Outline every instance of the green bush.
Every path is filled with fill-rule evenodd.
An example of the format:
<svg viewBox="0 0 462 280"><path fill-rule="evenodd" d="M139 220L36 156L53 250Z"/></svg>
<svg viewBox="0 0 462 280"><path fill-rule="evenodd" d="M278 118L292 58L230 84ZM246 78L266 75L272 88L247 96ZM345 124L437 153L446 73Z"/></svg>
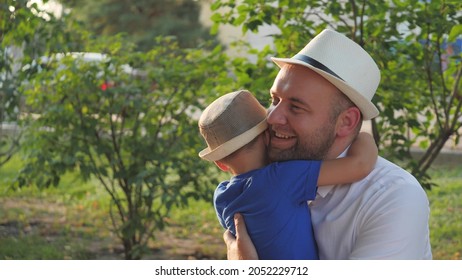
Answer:
<svg viewBox="0 0 462 280"><path fill-rule="evenodd" d="M164 227L164 219L173 205L186 205L189 198L211 198L210 186L216 184L216 179L206 175L210 164L199 160L197 153L204 144L198 132L197 122L198 114L210 100L223 93L222 89L233 84L226 71L226 58L219 47L208 53L200 49L180 49L172 38L159 38L156 47L147 53L134 52L131 45L126 43L123 37L114 37L107 41L90 41L88 48L106 55L95 61L86 61L77 54L63 56L58 59L54 56L41 65L25 89L26 104L32 114L23 144L26 164L14 184L19 187L34 183L41 188L58 185L63 173L76 170L85 180L95 178L111 197L110 217L114 228L124 246L126 259L139 258L145 253L147 242L154 237L154 232Z"/></svg>

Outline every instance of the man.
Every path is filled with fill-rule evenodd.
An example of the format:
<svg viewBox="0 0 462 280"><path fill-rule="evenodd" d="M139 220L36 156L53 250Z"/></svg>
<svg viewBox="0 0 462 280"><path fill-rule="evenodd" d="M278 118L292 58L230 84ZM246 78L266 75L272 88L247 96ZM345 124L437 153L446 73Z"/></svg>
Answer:
<svg viewBox="0 0 462 280"><path fill-rule="evenodd" d="M272 99L268 114L268 122L270 130L269 158L274 161L281 161L295 159L331 159L343 156L352 142L360 131L362 120L368 120L378 115L378 110L371 102L380 81L380 71L371 57L358 45L343 35L331 30L324 30L293 58L272 58L281 69L270 91ZM379 158L374 169L366 178L348 186L332 186L319 189L316 198L310 205L315 236L319 249L320 259L432 259L428 224L429 214L429 204L425 193L415 178L406 171L383 158ZM258 257L247 233L242 216L236 215L236 239L228 231L223 235L228 247L228 259L250 259Z"/></svg>

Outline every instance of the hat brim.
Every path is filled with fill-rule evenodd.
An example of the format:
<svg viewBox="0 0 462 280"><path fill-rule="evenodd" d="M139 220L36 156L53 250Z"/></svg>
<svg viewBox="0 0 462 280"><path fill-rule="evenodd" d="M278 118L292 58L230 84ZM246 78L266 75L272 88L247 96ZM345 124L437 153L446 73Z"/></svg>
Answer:
<svg viewBox="0 0 462 280"><path fill-rule="evenodd" d="M279 58L271 57L272 61L281 68L286 64L294 64L304 66L314 71L323 77L335 86L347 96L360 110L363 116L363 120L369 120L378 116L379 112L375 105L370 101L365 98L365 97L342 80L337 77L330 74L303 61L291 58Z"/></svg>
<svg viewBox="0 0 462 280"><path fill-rule="evenodd" d="M266 118L255 126L243 133L233 138L212 150L208 147L203 150L199 152L199 156L203 159L210 161L217 161L222 159L231 154L240 148L244 146L250 142L261 133L266 130L268 126Z"/></svg>

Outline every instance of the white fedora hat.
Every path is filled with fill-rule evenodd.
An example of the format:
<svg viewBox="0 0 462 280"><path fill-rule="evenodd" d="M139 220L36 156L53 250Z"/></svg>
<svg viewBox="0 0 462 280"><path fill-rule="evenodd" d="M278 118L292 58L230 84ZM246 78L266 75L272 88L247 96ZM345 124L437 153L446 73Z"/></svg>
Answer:
<svg viewBox="0 0 462 280"><path fill-rule="evenodd" d="M380 72L376 64L370 55L359 45L342 34L331 30L326 29L315 37L297 54L291 58L271 58L281 68L286 64L295 64L305 66L319 74L335 86L341 91L360 109L364 120L368 120L377 116L379 112L375 105L371 101L376 91L380 81Z"/></svg>
<svg viewBox="0 0 462 280"><path fill-rule="evenodd" d="M199 156L205 160L214 161L220 160L224 158L250 142L267 128L266 116L267 114L266 110L250 92L245 90L238 91L226 94L220 97L210 104L202 113L198 123L200 131L206 142L208 147L200 152Z"/></svg>

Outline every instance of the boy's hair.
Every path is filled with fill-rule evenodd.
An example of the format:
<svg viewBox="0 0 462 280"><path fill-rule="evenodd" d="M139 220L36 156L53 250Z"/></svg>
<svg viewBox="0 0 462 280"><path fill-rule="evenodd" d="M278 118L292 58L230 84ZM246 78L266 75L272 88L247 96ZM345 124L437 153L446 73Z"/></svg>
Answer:
<svg viewBox="0 0 462 280"><path fill-rule="evenodd" d="M200 131L206 142L208 147L200 152L199 156L205 160L214 161L220 160L231 154L253 140L267 128L266 115L266 110L250 92L245 90L238 91L226 94L220 97L210 104L203 112L198 123Z"/></svg>

